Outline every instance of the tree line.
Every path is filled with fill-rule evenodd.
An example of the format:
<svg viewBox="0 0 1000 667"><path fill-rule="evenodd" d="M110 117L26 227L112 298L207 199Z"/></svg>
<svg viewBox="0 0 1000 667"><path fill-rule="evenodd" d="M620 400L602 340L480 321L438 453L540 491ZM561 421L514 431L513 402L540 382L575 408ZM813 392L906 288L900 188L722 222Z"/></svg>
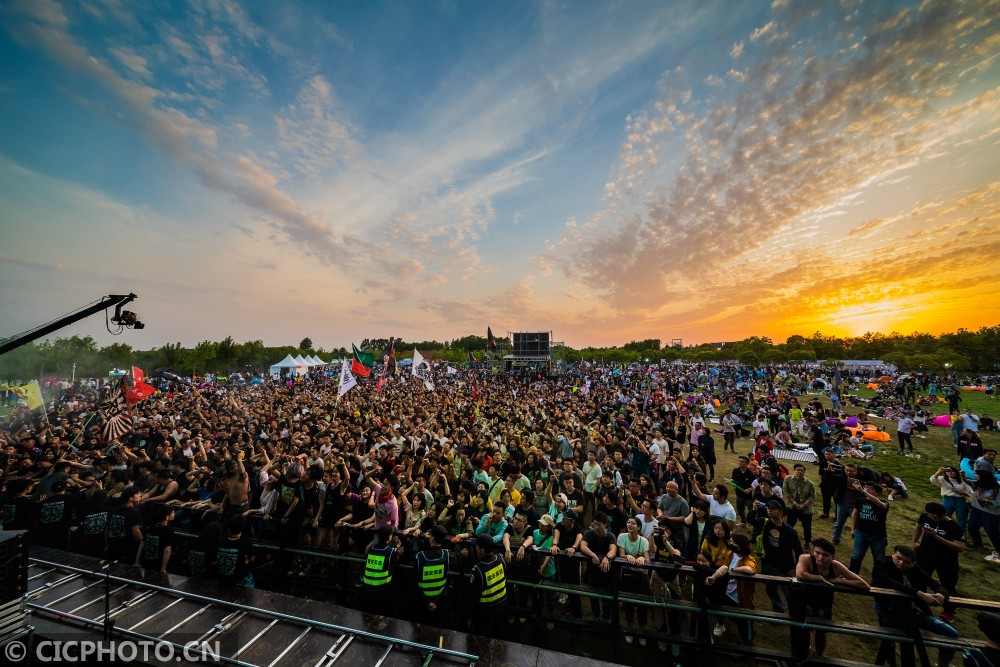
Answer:
<svg viewBox="0 0 1000 667"><path fill-rule="evenodd" d="M574 348L563 345L552 346L553 359L568 364L585 362L657 364L661 361L716 362L735 360L748 365L780 364L821 360L880 359L904 370L953 371L1000 373L1000 325L972 331L964 329L936 336L930 334L868 333L858 337L839 338L816 332L810 337L791 335L782 344L765 337L753 336L739 341L664 348L659 339L634 340L619 346ZM314 348L311 338L305 336L297 346L267 346L260 340L237 343L230 336L221 341L203 341L191 348L172 342L150 350L135 350L125 342L100 347L92 337L71 336L27 345L0 356L0 380L13 382L49 376L104 377L114 368L125 369L135 364L147 371L168 367L181 375L228 374L236 372L259 374L288 355L315 355L325 360L351 357L351 350L344 347L328 349ZM410 342L394 338L372 338L363 340L361 348L381 359L392 339L398 360L410 357L415 347L427 358L455 363L466 362L470 351L481 361L488 344L485 336L469 335L447 341L426 340ZM511 352L511 340L499 336L497 357Z"/></svg>

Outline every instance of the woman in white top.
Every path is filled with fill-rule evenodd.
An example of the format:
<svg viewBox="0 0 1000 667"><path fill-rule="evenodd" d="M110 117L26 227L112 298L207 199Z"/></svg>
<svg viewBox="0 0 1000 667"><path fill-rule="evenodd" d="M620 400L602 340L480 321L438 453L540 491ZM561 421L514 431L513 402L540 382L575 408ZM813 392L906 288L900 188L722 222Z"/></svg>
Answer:
<svg viewBox="0 0 1000 667"><path fill-rule="evenodd" d="M941 503L945 508L948 516L953 517L964 532L967 528L969 513L969 503L974 495L974 490L965 480L958 469L950 467L940 467L928 480L941 488Z"/></svg>

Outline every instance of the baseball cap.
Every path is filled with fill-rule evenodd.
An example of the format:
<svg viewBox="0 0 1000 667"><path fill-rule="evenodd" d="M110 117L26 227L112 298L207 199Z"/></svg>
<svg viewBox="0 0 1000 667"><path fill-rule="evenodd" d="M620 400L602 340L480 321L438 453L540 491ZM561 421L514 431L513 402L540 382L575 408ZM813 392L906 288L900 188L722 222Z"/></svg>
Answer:
<svg viewBox="0 0 1000 667"><path fill-rule="evenodd" d="M578 519L578 513L574 510L568 509L563 512L563 519L569 519L574 520Z"/></svg>

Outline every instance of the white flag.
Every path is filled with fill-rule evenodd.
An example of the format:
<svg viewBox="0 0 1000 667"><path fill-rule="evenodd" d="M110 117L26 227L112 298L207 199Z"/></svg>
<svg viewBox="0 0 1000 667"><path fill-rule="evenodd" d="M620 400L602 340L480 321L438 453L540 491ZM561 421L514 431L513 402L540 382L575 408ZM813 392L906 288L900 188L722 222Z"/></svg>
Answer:
<svg viewBox="0 0 1000 667"><path fill-rule="evenodd" d="M344 359L340 375L338 398L342 396L357 385L357 380L351 372L348 362Z"/></svg>
<svg viewBox="0 0 1000 667"><path fill-rule="evenodd" d="M422 379L427 390L433 391L435 387L431 377L431 370L428 363L415 348L414 353L411 373L415 377Z"/></svg>
<svg viewBox="0 0 1000 667"><path fill-rule="evenodd" d="M457 369L453 368L455 367L448 366L447 371L447 375L452 375L457 374Z"/></svg>

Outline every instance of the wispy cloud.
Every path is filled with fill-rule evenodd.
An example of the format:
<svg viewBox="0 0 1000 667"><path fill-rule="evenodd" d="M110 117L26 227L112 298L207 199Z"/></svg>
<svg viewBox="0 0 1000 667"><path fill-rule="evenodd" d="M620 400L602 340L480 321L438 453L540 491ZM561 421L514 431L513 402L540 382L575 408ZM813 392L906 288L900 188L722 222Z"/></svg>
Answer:
<svg viewBox="0 0 1000 667"><path fill-rule="evenodd" d="M688 71L678 67L664 76L671 82L667 95L629 121L621 169L612 189L627 195L587 223L568 225L564 237L544 260L558 262L569 277L581 279L621 311L650 311L716 270L771 243L796 219L825 207L902 164L910 164L947 135L965 126L989 104L988 119L998 117L993 100L963 97L958 89L949 89L939 100L933 96L979 56L965 45L975 44L996 31L997 14L986 11L980 3L924 2L920 8L885 20L864 14L870 7L839 16L796 17L798 29L808 32L826 25L823 51L809 51L798 33L783 31L785 7L776 6L774 18L754 33L755 59L744 69L745 81L732 82L728 96L689 96ZM860 49L854 47L858 32L866 35ZM927 63L914 76L912 62Z"/></svg>

